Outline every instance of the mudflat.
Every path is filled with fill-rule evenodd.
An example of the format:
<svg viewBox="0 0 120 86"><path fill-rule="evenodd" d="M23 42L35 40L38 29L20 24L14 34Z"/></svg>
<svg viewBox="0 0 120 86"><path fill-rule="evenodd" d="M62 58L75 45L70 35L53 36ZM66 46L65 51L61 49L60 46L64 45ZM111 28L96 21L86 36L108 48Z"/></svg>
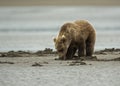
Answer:
<svg viewBox="0 0 120 86"><path fill-rule="evenodd" d="M119 80L120 78L120 49L116 49L112 48L114 49L108 49L97 51L94 53L93 57L89 58L85 57L81 59L76 59L68 60L62 61L64 60L55 60L55 58L58 58L57 54L50 49L46 49L43 51L33 52L35 53L28 51L26 52L20 51L14 52L16 51L5 52L1 52L0 55L0 86L22 86L20 85L27 86L37 86L35 85L42 86L49 86L51 85L56 86L54 85L61 86L86 86L99 86L103 85L108 86L119 86L120 84Z"/></svg>

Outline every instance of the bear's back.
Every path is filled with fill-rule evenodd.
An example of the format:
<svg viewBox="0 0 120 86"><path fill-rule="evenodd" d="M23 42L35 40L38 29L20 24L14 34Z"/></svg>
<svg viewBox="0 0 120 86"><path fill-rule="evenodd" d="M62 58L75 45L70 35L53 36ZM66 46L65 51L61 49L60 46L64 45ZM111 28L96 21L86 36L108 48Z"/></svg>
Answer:
<svg viewBox="0 0 120 86"><path fill-rule="evenodd" d="M74 31L75 28L76 30L76 26L79 26L77 24L69 22L66 23L61 27L59 35L63 35L64 33L64 35L73 31Z"/></svg>

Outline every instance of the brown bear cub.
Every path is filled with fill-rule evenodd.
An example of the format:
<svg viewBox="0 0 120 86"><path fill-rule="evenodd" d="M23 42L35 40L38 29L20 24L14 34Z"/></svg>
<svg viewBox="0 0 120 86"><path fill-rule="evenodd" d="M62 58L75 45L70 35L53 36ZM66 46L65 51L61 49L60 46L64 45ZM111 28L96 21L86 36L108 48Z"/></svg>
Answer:
<svg viewBox="0 0 120 86"><path fill-rule="evenodd" d="M75 56L74 55L78 49L78 57L87 56L92 56L94 49L95 42L96 38L96 33L94 28L93 27L88 21L84 20L77 20L77 21L70 23L65 23L61 28L57 37L55 39L54 37L55 47L58 53L59 57L59 59L64 59L62 60L71 59Z"/></svg>

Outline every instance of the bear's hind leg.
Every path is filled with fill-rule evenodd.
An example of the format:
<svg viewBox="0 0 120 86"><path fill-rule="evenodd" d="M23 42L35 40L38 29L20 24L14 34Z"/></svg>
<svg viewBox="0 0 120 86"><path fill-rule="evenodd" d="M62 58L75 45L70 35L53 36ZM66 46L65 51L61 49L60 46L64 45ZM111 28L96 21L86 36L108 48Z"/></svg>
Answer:
<svg viewBox="0 0 120 86"><path fill-rule="evenodd" d="M79 46L78 50L78 54L79 58L85 56L85 44L84 43L80 46Z"/></svg>
<svg viewBox="0 0 120 86"><path fill-rule="evenodd" d="M92 56L92 55L94 51L94 43L96 42L92 41L94 42L87 41L86 44L86 56Z"/></svg>

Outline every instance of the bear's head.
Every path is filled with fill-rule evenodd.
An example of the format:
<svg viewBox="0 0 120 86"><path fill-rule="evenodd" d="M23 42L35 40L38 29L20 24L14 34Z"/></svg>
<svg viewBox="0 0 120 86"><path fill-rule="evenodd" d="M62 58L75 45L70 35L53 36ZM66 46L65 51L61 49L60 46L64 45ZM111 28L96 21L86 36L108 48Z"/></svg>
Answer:
<svg viewBox="0 0 120 86"><path fill-rule="evenodd" d="M59 56L60 59L64 59L65 60L66 59L66 55L69 44L69 40L64 36L66 35L64 35L54 38L55 47Z"/></svg>

